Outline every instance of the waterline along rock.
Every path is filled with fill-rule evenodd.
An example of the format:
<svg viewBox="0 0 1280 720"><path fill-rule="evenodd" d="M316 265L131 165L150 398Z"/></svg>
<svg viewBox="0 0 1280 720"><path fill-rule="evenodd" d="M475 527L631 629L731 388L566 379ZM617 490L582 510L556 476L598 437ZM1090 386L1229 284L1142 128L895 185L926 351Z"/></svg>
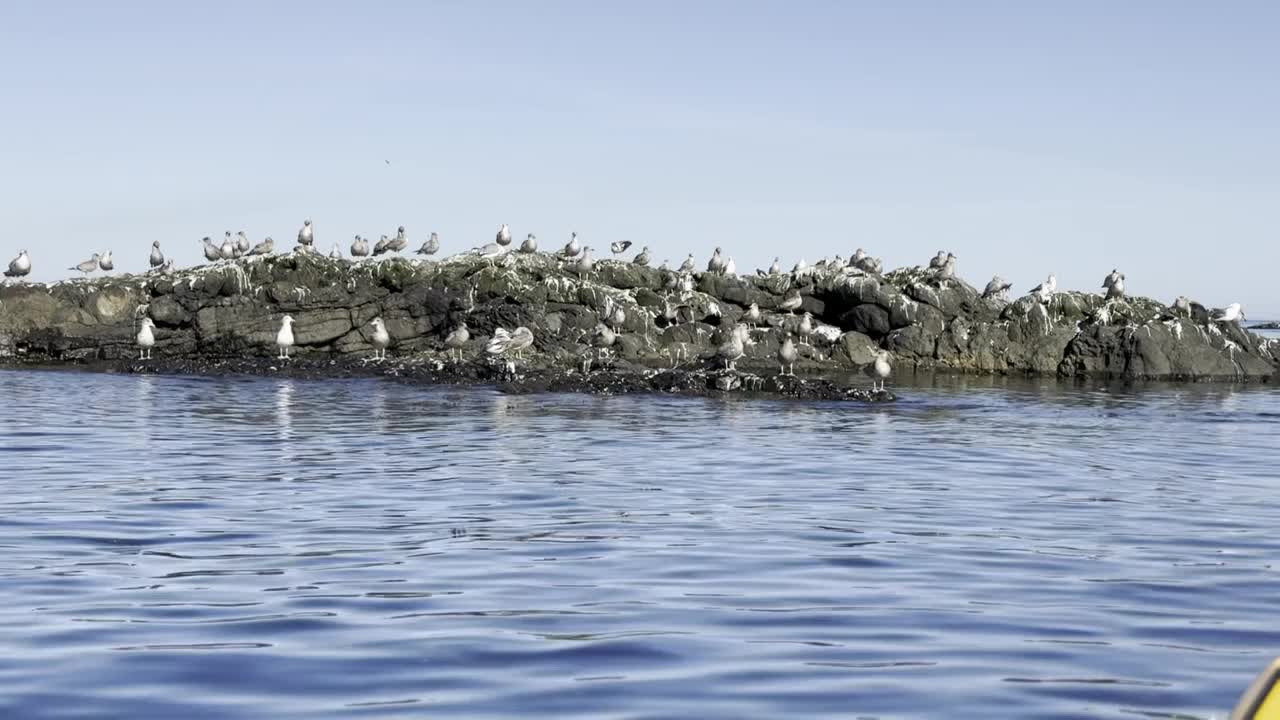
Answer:
<svg viewBox="0 0 1280 720"><path fill-rule="evenodd" d="M641 372L666 369L714 371L718 351L753 304L761 310L735 369L741 373L775 376L779 345L789 331L796 337L800 375L863 368L881 348L891 352L895 377L915 371L949 371L1146 379L1266 381L1276 372L1280 346L1233 323L1214 322L1199 304L1184 313L1149 299L1128 296L1108 301L1101 294L1060 291L1048 297L988 298L958 277L940 278L922 268L904 268L881 275L835 266L748 277L713 272L684 274L625 261L597 260L588 272L550 253L486 255L462 254L437 262L390 257L378 260L331 259L315 253L251 256L179 271L0 287L0 362L57 363L134 359L141 318L155 321L155 362L273 358L282 316L294 317L295 356L309 360L365 357L373 353L371 320L382 317L396 357L451 362L444 338L465 322L471 338L462 350L464 363L485 363L483 348L498 328L529 327L536 341L523 355L522 371L582 370L585 358L594 361L593 331L605 316L623 317L609 354L608 369ZM783 299L794 290L801 294L798 312L783 311ZM812 314L813 331L802 336L799 330L805 312Z"/></svg>

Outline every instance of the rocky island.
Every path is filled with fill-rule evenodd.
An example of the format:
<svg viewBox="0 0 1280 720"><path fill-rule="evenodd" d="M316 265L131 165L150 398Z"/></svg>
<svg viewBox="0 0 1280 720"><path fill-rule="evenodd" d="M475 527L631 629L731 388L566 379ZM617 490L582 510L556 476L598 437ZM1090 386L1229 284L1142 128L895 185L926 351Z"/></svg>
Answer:
<svg viewBox="0 0 1280 720"><path fill-rule="evenodd" d="M882 274L834 263L793 271L744 276L720 272L683 272L621 261L597 260L588 271L551 253L460 254L437 262L391 257L355 261L296 251L215 262L195 268L44 284L9 284L0 289L0 365L83 366L125 372L245 373L313 376L390 375L427 382L487 383L513 391L566 390L601 392L758 393L809 398L882 400L894 397L865 378L832 382L869 366L881 349L890 352L895 376L932 371L1134 379L1269 381L1276 372L1280 346L1231 322L1217 322L1197 303L1180 311L1150 299L1071 292L988 298L964 281L912 266ZM484 346L499 328L532 330L533 344L516 359L487 357ZM746 325L743 355L730 369L717 352L739 324ZM277 360L275 338L285 314L294 318L294 358ZM154 321L153 359L139 361L135 338L144 317ZM388 360L373 361L373 318L382 318L391 340ZM797 374L781 373L777 350L788 337L795 338ZM471 337L452 353L444 338L465 322ZM604 322L615 335L606 349L596 340Z"/></svg>

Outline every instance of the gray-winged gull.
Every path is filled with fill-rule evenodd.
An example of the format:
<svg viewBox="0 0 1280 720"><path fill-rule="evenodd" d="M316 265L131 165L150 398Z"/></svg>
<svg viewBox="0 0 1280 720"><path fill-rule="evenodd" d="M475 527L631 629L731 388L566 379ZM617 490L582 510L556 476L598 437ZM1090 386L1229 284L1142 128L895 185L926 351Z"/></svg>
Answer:
<svg viewBox="0 0 1280 720"><path fill-rule="evenodd" d="M762 314L757 303L753 302L748 308L743 317L744 320L749 326L754 327L760 324L762 318Z"/></svg>
<svg viewBox="0 0 1280 720"><path fill-rule="evenodd" d="M937 255L930 259L929 264L929 269L941 269L947 260L947 253L941 250L937 254Z"/></svg>
<svg viewBox="0 0 1280 720"><path fill-rule="evenodd" d="M3 273L7 277L16 278L23 277L30 273L32 265L28 252L24 249L19 251L18 256L9 262L8 269Z"/></svg>
<svg viewBox="0 0 1280 720"><path fill-rule="evenodd" d="M314 240L312 222L310 219L305 219L302 227L299 231L297 237L298 244L306 246L311 246Z"/></svg>
<svg viewBox="0 0 1280 720"><path fill-rule="evenodd" d="M274 244L272 237L268 236L261 242L256 245L249 251L248 255L255 256L267 255L273 252Z"/></svg>
<svg viewBox="0 0 1280 720"><path fill-rule="evenodd" d="M1107 288L1106 299L1109 300L1118 299L1123 297L1125 293L1125 288L1124 284L1125 278L1124 274L1120 274L1103 287Z"/></svg>
<svg viewBox="0 0 1280 720"><path fill-rule="evenodd" d="M136 341L139 348L139 360L144 360L151 359L151 351L155 344L154 327L154 323L150 317L143 317L141 321L141 326L139 331L136 336Z"/></svg>
<svg viewBox="0 0 1280 720"><path fill-rule="evenodd" d="M249 252L251 249L251 243L246 234L245 231L242 230L237 233L236 240L236 245L238 254L242 255Z"/></svg>
<svg viewBox="0 0 1280 720"><path fill-rule="evenodd" d="M787 293L779 304L779 308L789 313L793 313L803 305L803 299L798 289L792 289Z"/></svg>
<svg viewBox="0 0 1280 720"><path fill-rule="evenodd" d="M983 291L982 298L987 299L1004 294L1012 287L1012 283L1004 281L999 275L995 275Z"/></svg>
<svg viewBox="0 0 1280 720"><path fill-rule="evenodd" d="M387 247L387 251L392 252L399 253L406 249L408 245L408 241L405 227L402 225L398 227L396 235L388 241Z"/></svg>
<svg viewBox="0 0 1280 720"><path fill-rule="evenodd" d="M798 352L791 335L788 333L783 342L779 347L777 355L780 363L780 373L784 375L794 375L794 364L798 357Z"/></svg>
<svg viewBox="0 0 1280 720"><path fill-rule="evenodd" d="M354 236L352 244L350 248L350 253L352 257L368 257L370 252L368 241L358 234Z"/></svg>
<svg viewBox="0 0 1280 720"><path fill-rule="evenodd" d="M289 349L293 347L295 342L294 334L292 328L294 320L290 315L284 315L281 321L281 326L276 337L276 344L279 350L278 359L289 359Z"/></svg>
<svg viewBox="0 0 1280 720"><path fill-rule="evenodd" d="M1219 309L1214 309L1211 314L1211 319L1217 322L1229 323L1247 319L1240 303L1232 303L1225 308Z"/></svg>
<svg viewBox="0 0 1280 720"><path fill-rule="evenodd" d="M211 240L210 236L206 236L202 239L204 255L208 261L212 262L221 259L220 247Z"/></svg>
<svg viewBox="0 0 1280 720"><path fill-rule="evenodd" d="M152 269L158 268L164 265L165 258L160 249L160 242L158 240L153 241L151 251L149 257L149 264Z"/></svg>
<svg viewBox="0 0 1280 720"><path fill-rule="evenodd" d="M745 355L745 347L748 337L749 330L744 324L738 323L732 330L728 340L720 345L717 349L717 356L725 362L725 368L729 370L735 369L736 361Z"/></svg>
<svg viewBox="0 0 1280 720"><path fill-rule="evenodd" d="M111 272L114 268L114 263L112 257L112 251L108 250L103 254L99 256L99 268L105 272Z"/></svg>
<svg viewBox="0 0 1280 720"><path fill-rule="evenodd" d="M678 271L682 273L690 273L694 271L696 266L693 253L689 253L679 268Z"/></svg>
<svg viewBox="0 0 1280 720"><path fill-rule="evenodd" d="M1045 282L1038 285L1030 290L1029 294L1038 296L1041 302L1048 302L1052 297L1056 289L1056 275L1050 274Z"/></svg>
<svg viewBox="0 0 1280 720"><path fill-rule="evenodd" d="M722 255L722 251L720 247L715 247L713 253L708 262L707 267L707 272L714 273L722 273L725 266L725 261Z"/></svg>
<svg viewBox="0 0 1280 720"><path fill-rule="evenodd" d="M537 239L534 233L528 233L525 239L519 248L519 253L528 254L536 253L538 248Z"/></svg>
<svg viewBox="0 0 1280 720"><path fill-rule="evenodd" d="M79 263L69 269L81 272L87 275L99 269L100 254L94 252L90 259Z"/></svg>
<svg viewBox="0 0 1280 720"><path fill-rule="evenodd" d="M390 249L391 240L387 235L383 234L375 244L372 250L372 256L379 256L385 254Z"/></svg>
<svg viewBox="0 0 1280 720"><path fill-rule="evenodd" d="M651 261L651 255L649 246L644 246L640 252L633 259L633 264L640 266L648 266Z"/></svg>
<svg viewBox="0 0 1280 720"><path fill-rule="evenodd" d="M892 369L889 361L890 355L888 351L884 350L878 350L873 361L864 368L864 372L873 380L873 390L884 390L884 382L890 376Z"/></svg>
<svg viewBox="0 0 1280 720"><path fill-rule="evenodd" d="M437 232L432 232L429 237L416 252L416 254L427 256L433 255L440 250L440 244Z"/></svg>
<svg viewBox="0 0 1280 720"><path fill-rule="evenodd" d="M512 241L512 236L508 225L503 223L496 235L495 242L504 247L509 246Z"/></svg>
<svg viewBox="0 0 1280 720"><path fill-rule="evenodd" d="M464 347L470 338L469 330L465 322L461 322L458 326L447 335L444 342L449 349L451 360L454 356L455 352L457 361L461 361Z"/></svg>
<svg viewBox="0 0 1280 720"><path fill-rule="evenodd" d="M236 246L230 230L224 231L224 239L220 247L220 258L224 260L230 260L236 258Z"/></svg>
<svg viewBox="0 0 1280 720"><path fill-rule="evenodd" d="M594 267L594 261L591 256L592 250L590 247L584 247L581 255L575 264L575 268L580 277L585 277L590 274Z"/></svg>
<svg viewBox="0 0 1280 720"><path fill-rule="evenodd" d="M534 341L533 333L526 327L520 326L510 333L503 328L496 328L493 336L486 345L486 353L493 356L505 356L514 355L518 358L522 356L522 351L532 345Z"/></svg>
<svg viewBox="0 0 1280 720"><path fill-rule="evenodd" d="M571 237L564 247L561 251L561 255L568 257L575 257L579 255L581 251L580 243L576 232L571 232Z"/></svg>

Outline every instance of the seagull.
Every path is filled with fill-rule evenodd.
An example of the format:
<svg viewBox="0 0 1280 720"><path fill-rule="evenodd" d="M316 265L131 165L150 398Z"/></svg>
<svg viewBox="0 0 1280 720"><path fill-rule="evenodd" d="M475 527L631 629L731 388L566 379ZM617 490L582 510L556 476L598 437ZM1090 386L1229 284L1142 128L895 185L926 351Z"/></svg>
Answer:
<svg viewBox="0 0 1280 720"><path fill-rule="evenodd" d="M679 268L679 272L684 273L692 273L695 269L695 264L694 255L690 253Z"/></svg>
<svg viewBox="0 0 1280 720"><path fill-rule="evenodd" d="M1184 296L1178 296L1173 303L1173 308L1176 315L1184 315L1190 317L1191 313L1190 302L1188 298Z"/></svg>
<svg viewBox="0 0 1280 720"><path fill-rule="evenodd" d="M794 289L787 293L779 304L779 308L791 313L800 308L804 302L799 291Z"/></svg>
<svg viewBox="0 0 1280 720"><path fill-rule="evenodd" d="M798 327L798 331L803 339L807 341L814 331L813 318L812 314L806 311L803 315Z"/></svg>
<svg viewBox="0 0 1280 720"><path fill-rule="evenodd" d="M397 253L401 252L407 247L408 243L405 226L399 226L395 237L388 241L387 247L387 251Z"/></svg>
<svg viewBox="0 0 1280 720"><path fill-rule="evenodd" d="M798 275L804 273L808 269L808 265L802 257L793 267L792 272L793 274Z"/></svg>
<svg viewBox="0 0 1280 720"><path fill-rule="evenodd" d="M339 244L335 243L329 255L330 258L336 260L342 259L342 255L341 250Z"/></svg>
<svg viewBox="0 0 1280 720"><path fill-rule="evenodd" d="M160 243L158 240L152 242L152 247L149 258L149 266L154 269L164 265L165 259L163 254L160 249Z"/></svg>
<svg viewBox="0 0 1280 720"><path fill-rule="evenodd" d="M641 266L648 266L651 260L650 247L644 246L641 251L633 260L633 264Z"/></svg>
<svg viewBox="0 0 1280 720"><path fill-rule="evenodd" d="M109 249L107 252L99 257L99 268L105 272L111 272L114 268L114 264L112 258L112 253Z"/></svg>
<svg viewBox="0 0 1280 720"><path fill-rule="evenodd" d="M1056 290L1056 275L1050 274L1045 282L1031 289L1029 294L1038 296L1041 302L1048 302Z"/></svg>
<svg viewBox="0 0 1280 720"><path fill-rule="evenodd" d="M780 346L778 350L777 356L780 363L780 374L787 375L794 375L794 364L798 357L798 352L795 344L790 334L788 334Z"/></svg>
<svg viewBox="0 0 1280 720"><path fill-rule="evenodd" d="M768 270L768 275L777 275L781 273L780 258L776 256L773 261Z"/></svg>
<svg viewBox="0 0 1280 720"><path fill-rule="evenodd" d="M256 245L249 251L248 255L266 255L273 252L274 243L272 238L268 236L261 242Z"/></svg>
<svg viewBox="0 0 1280 720"><path fill-rule="evenodd" d="M860 247L855 250L848 263L849 266L860 267L863 262L867 257L867 254L863 248Z"/></svg>
<svg viewBox="0 0 1280 720"><path fill-rule="evenodd" d="M237 233L236 242L237 254L242 255L250 251L251 247L250 241L247 237L246 232L242 230Z"/></svg>
<svg viewBox="0 0 1280 720"><path fill-rule="evenodd" d="M153 331L155 327L154 323L150 317L144 317L141 321L141 326L136 338L136 342L140 349L139 360L144 360L151 359L151 351L155 344L155 339Z"/></svg>
<svg viewBox="0 0 1280 720"><path fill-rule="evenodd" d="M936 276L942 280L946 280L954 278L955 274L955 263L956 259L954 255L948 253L941 266L936 269Z"/></svg>
<svg viewBox="0 0 1280 720"><path fill-rule="evenodd" d="M1214 309L1211 315L1211 319L1217 322L1229 323L1247 319L1243 311L1240 303L1234 303L1229 305L1224 309Z"/></svg>
<svg viewBox="0 0 1280 720"><path fill-rule="evenodd" d="M526 238L522 243L519 249L519 252L527 254L537 253L537 241L536 236L532 233L528 233Z"/></svg>
<svg viewBox="0 0 1280 720"><path fill-rule="evenodd" d="M514 353L518 358L523 350L531 346L534 340L532 333L528 328L521 326L511 333L502 328L495 329L494 335L486 346L486 351L489 355L498 356Z"/></svg>
<svg viewBox="0 0 1280 720"><path fill-rule="evenodd" d="M659 268L660 271L670 272L670 263L669 259L664 258Z"/></svg>
<svg viewBox="0 0 1280 720"><path fill-rule="evenodd" d="M351 257L368 257L370 252L368 241L358 234L354 236L350 251Z"/></svg>
<svg viewBox="0 0 1280 720"><path fill-rule="evenodd" d="M576 261L575 269L582 278L590 273L594 267L594 261L591 256L592 249L589 247L584 247L580 258Z"/></svg>
<svg viewBox="0 0 1280 720"><path fill-rule="evenodd" d="M736 361L745 355L745 341L748 331L746 326L740 323L733 328L728 341L720 345L717 349L717 354L725 363L725 369L734 370Z"/></svg>
<svg viewBox="0 0 1280 720"><path fill-rule="evenodd" d="M372 252L373 256L378 256L388 252L391 241L389 237L384 234L374 246Z"/></svg>
<svg viewBox="0 0 1280 720"><path fill-rule="evenodd" d="M929 268L934 270L942 268L947 260L948 254L941 250L929 261Z"/></svg>
<svg viewBox="0 0 1280 720"><path fill-rule="evenodd" d="M865 273L872 274L879 274L883 268L880 259L872 257L868 255L864 255L862 259L857 262L856 267Z"/></svg>
<svg viewBox="0 0 1280 720"><path fill-rule="evenodd" d="M571 232L571 238L562 250L561 255L568 257L575 257L579 255L580 251L580 246L578 241L576 232Z"/></svg>
<svg viewBox="0 0 1280 720"><path fill-rule="evenodd" d="M213 243L210 237L206 236L202 240L204 247L204 254L207 260L211 262L221 259L220 249L219 246Z"/></svg>
<svg viewBox="0 0 1280 720"><path fill-rule="evenodd" d="M725 261L721 255L721 247L716 247L707 265L707 272L714 273L722 273L725 266Z"/></svg>
<svg viewBox="0 0 1280 720"><path fill-rule="evenodd" d="M86 276L99 268L100 255L97 253L93 253L90 259L82 262L68 269L80 271L86 275Z"/></svg>
<svg viewBox="0 0 1280 720"><path fill-rule="evenodd" d="M622 307L614 307L607 317L605 321L614 328L620 328L625 324L626 318L626 314Z"/></svg>
<svg viewBox="0 0 1280 720"><path fill-rule="evenodd" d="M757 303L752 302L744 315L744 319L752 328L761 323L762 315Z"/></svg>
<svg viewBox="0 0 1280 720"><path fill-rule="evenodd" d="M304 221L303 227L299 230L297 238L298 244L310 247L314 240L313 235L312 222L309 218Z"/></svg>
<svg viewBox="0 0 1280 720"><path fill-rule="evenodd" d="M456 350L457 356L457 361L461 362L463 348L470 339L470 334L465 322L461 322L457 327L446 336L445 343L449 350L451 359Z"/></svg>
<svg viewBox="0 0 1280 720"><path fill-rule="evenodd" d="M289 349L293 346L295 341L292 326L295 320L289 315L285 315L282 319L281 327L276 336L276 343L279 350L278 359L289 359Z"/></svg>
<svg viewBox="0 0 1280 720"><path fill-rule="evenodd" d="M502 224L496 236L495 242L501 246L506 247L510 245L512 241L511 233L508 224Z"/></svg>
<svg viewBox="0 0 1280 720"><path fill-rule="evenodd" d="M723 274L731 276L736 275L736 265L732 257L730 255L725 262L722 270Z"/></svg>
<svg viewBox="0 0 1280 720"><path fill-rule="evenodd" d="M224 239L220 247L220 255L221 259L229 260L234 258L236 254L236 245L232 238L230 230L224 232Z"/></svg>
<svg viewBox="0 0 1280 720"><path fill-rule="evenodd" d="M982 298L986 299L1006 293L1012 287L1012 283L1006 282L997 274L987 285L982 294Z"/></svg>
<svg viewBox="0 0 1280 720"><path fill-rule="evenodd" d="M439 251L440 245L437 232L432 232L429 237L415 253L426 256L432 255Z"/></svg>
<svg viewBox="0 0 1280 720"><path fill-rule="evenodd" d="M5 276L14 278L26 276L31 270L31 263L29 255L26 250L20 250L18 255L9 263L8 268L4 273Z"/></svg>
<svg viewBox="0 0 1280 720"><path fill-rule="evenodd" d="M617 335L614 330L603 323L598 323L594 329L593 343L597 349L597 359L600 359L606 355L617 340ZM589 362L586 367L589 369Z"/></svg>
<svg viewBox="0 0 1280 720"><path fill-rule="evenodd" d="M611 243L610 248L614 255L620 255L626 252L632 245L632 241L616 241Z"/></svg>
<svg viewBox="0 0 1280 720"><path fill-rule="evenodd" d="M1106 299L1109 300L1118 299L1123 297L1125 293L1124 282L1124 275L1121 274L1105 287L1107 288Z"/></svg>
<svg viewBox="0 0 1280 720"><path fill-rule="evenodd" d="M889 361L890 355L888 351L882 350L878 350L876 354L874 361L864 368L864 372L873 379L873 391L877 390L876 382L879 382L879 390L884 391L884 382L891 374L891 366Z"/></svg>
<svg viewBox="0 0 1280 720"><path fill-rule="evenodd" d="M1114 269L1105 277L1101 287L1106 288L1110 288L1115 282L1123 277L1118 271L1118 269Z"/></svg>
<svg viewBox="0 0 1280 720"><path fill-rule="evenodd" d="M372 343L375 349L375 360L386 360L386 350L392 340L381 317L375 317L369 324L374 327L374 333L372 339Z"/></svg>

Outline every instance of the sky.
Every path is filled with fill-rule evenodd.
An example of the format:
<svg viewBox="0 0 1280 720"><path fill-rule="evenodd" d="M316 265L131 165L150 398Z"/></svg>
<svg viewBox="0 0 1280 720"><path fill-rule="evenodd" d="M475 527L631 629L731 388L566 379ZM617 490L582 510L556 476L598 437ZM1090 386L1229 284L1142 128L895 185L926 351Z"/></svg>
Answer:
<svg viewBox="0 0 1280 720"><path fill-rule="evenodd" d="M437 230L447 254L489 242L502 222L519 238L533 231L544 248L559 247L573 230L601 256L613 240L630 240L677 264L691 251L702 264L718 244L747 272L780 256L784 265L864 248L891 267L924 263L941 248L956 253L958 274L980 287L997 272L1024 292L1055 271L1060 288L1096 290L1113 266L1124 271L1128 292L1168 301L1182 293L1213 307L1242 301L1251 318L1280 315L1280 297L1269 288L1280 253L1274 231L1280 210L1279 4L1272 2L994 2L720 1L570 2L71 2L0 2L0 261L29 249L36 280L55 280L92 252L113 249L117 270L143 271L153 239L182 266L203 262L199 238L244 229L254 243L268 235L289 248L303 218L311 217L321 249L407 227L413 246Z"/></svg>

